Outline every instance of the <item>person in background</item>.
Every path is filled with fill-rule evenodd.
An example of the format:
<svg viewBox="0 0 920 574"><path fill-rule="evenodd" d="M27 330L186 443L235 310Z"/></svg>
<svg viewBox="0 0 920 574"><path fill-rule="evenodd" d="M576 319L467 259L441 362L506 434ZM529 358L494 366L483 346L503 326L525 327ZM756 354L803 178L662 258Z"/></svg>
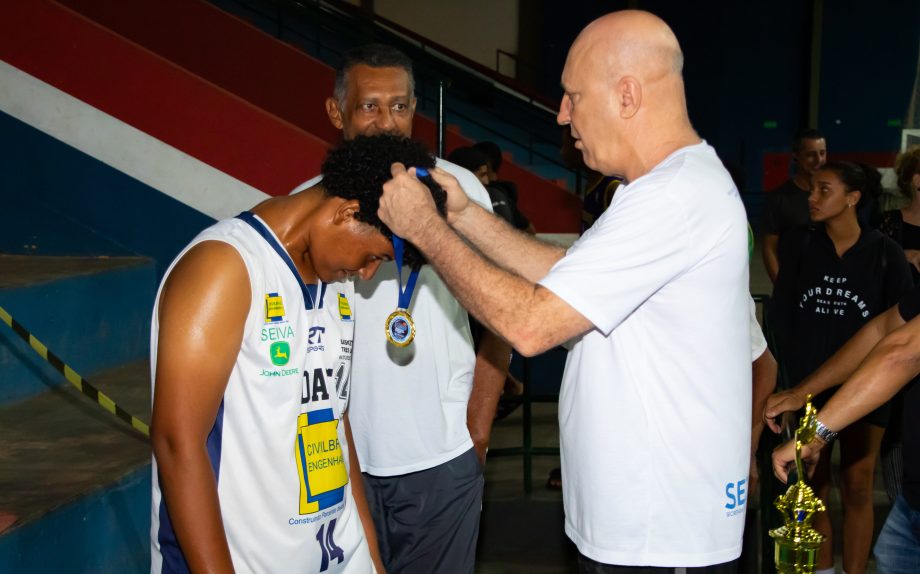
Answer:
<svg viewBox="0 0 920 574"><path fill-rule="evenodd" d="M532 227L528 219L518 210L516 201L517 193L516 186L511 182L503 182L493 179L491 174L495 173L490 166L490 158L478 148L473 146L458 147L448 155L448 161L467 169L477 177L485 187L490 197L492 203L493 213L509 222L512 226L525 231ZM509 193L512 189L514 193Z"/></svg>
<svg viewBox="0 0 920 574"><path fill-rule="evenodd" d="M895 166L897 188L902 205L900 209L889 210L882 213L879 229L900 245L911 268L914 285L920 284L920 146L913 146L898 156ZM891 419L884 436L881 448L881 456L882 470L886 491L891 501L895 501L902 489L903 463L903 453L901 435L901 425L904 396L900 392L891 400Z"/></svg>
<svg viewBox="0 0 920 574"><path fill-rule="evenodd" d="M488 162L486 173L488 183L487 187L491 195L495 191L507 198L508 202L513 205L513 220L511 224L516 228L533 234L537 232L529 220L518 208L518 190L515 182L500 179L498 173L503 163L503 155L500 147L492 141L482 141L471 146L485 156Z"/></svg>
<svg viewBox="0 0 920 574"><path fill-rule="evenodd" d="M411 345L400 349L387 343L383 326L397 306L401 286L395 264L385 265L374 277L356 283L353 381L350 414L355 443L384 565L393 572L449 573L473 571L482 504L483 470L496 406L504 384L509 353L507 344L488 330L483 332L478 349L474 351L467 313L429 266L420 270L410 308L418 333ZM411 137L416 102L411 59L397 49L385 45L373 44L350 49L337 73L333 95L326 100L327 117L347 141L361 135L385 133ZM436 157L436 165L456 176L465 194L491 211L488 193L469 171ZM321 176L299 185L292 193L300 193L322 183Z"/></svg>
<svg viewBox="0 0 920 574"><path fill-rule="evenodd" d="M904 204L901 208L883 212L879 229L898 243L904 250L907 259L912 268L912 274L915 284L920 282L920 146L914 146L898 156L895 167L899 197Z"/></svg>
<svg viewBox="0 0 920 574"><path fill-rule="evenodd" d="M808 469L814 469L818 459L828 457L828 452L820 456L822 450L850 425L855 424L903 390L904 397L903 430L904 452L911 454L904 459L903 489L896 499L879 534L874 550L877 570L880 574L914 574L920 571L920 459L916 454L920 451L920 385L916 382L920 369L920 288L915 287L895 305L868 323L809 378L808 384L816 390L842 385L817 414L817 431L814 441L802 446L801 453ZM773 454L773 468L778 480L787 482L790 467L794 467L796 445L793 439L776 448ZM785 409L768 409L764 413L765 420L773 427L776 423L775 417Z"/></svg>
<svg viewBox="0 0 920 574"><path fill-rule="evenodd" d="M769 278L775 283L779 267L778 246L781 235L786 231L809 223L809 210L808 201L813 174L827 161L827 147L824 135L816 129L807 128L795 133L792 144L792 157L794 165L794 173L793 177L767 194L767 200L762 229L763 237L763 259Z"/></svg>
<svg viewBox="0 0 920 574"><path fill-rule="evenodd" d="M800 227L783 234L779 248L779 267L770 314L776 329L779 360L794 387L768 398L767 411L771 413L771 428L776 432L779 427L773 420L777 412L800 409L807 394L815 394L814 404L820 409L829 398L829 393L819 394L808 377L866 323L893 305L911 286L909 269L902 252L894 242L880 232L861 225L857 216L858 204L875 193L881 184L877 170L846 162L829 162L815 172L809 202L811 227ZM888 405L884 405L847 430L841 438L841 496L844 508L843 553L844 570L850 574L862 574L865 570L871 546L873 513L872 490L875 462L889 414ZM833 572L833 548L831 523L827 512L815 517L814 527L827 538L819 553L818 569L821 574ZM818 496L827 501L831 488L830 457L823 457L816 471L813 485Z"/></svg>

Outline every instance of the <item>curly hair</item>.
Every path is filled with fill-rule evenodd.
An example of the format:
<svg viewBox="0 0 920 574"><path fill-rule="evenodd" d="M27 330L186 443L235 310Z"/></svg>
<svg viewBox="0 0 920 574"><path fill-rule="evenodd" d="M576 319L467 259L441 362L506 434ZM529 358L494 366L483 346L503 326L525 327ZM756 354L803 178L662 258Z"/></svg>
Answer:
<svg viewBox="0 0 920 574"><path fill-rule="evenodd" d="M393 237L393 233L379 218L377 213L383 184L391 179L391 165L397 161L408 167L433 168L436 160L421 143L396 135L382 134L373 136L360 136L344 142L329 152L322 166L323 181L322 185L327 195L358 201L360 206L355 218L374 227L389 239ZM429 188L440 215L445 215L446 193L430 176L419 178ZM425 263L425 259L415 246L407 243L404 252L404 264L416 270Z"/></svg>
<svg viewBox="0 0 920 574"><path fill-rule="evenodd" d="M895 165L895 171L897 178L897 186L902 196L909 201L913 200L914 196L914 191L912 185L912 180L914 175L920 172L920 144L909 148L898 156Z"/></svg>

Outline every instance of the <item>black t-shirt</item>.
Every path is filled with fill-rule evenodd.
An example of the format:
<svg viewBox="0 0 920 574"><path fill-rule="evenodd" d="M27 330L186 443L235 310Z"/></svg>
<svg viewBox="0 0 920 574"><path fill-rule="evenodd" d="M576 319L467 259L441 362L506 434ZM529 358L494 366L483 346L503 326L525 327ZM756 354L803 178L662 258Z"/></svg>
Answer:
<svg viewBox="0 0 920 574"><path fill-rule="evenodd" d="M886 234L899 244L903 249L920 250L920 227L908 223L903 220L903 216L900 210L890 210L882 213L879 226L879 230ZM915 285L920 285L920 273L911 265L911 270Z"/></svg>
<svg viewBox="0 0 920 574"><path fill-rule="evenodd" d="M863 230L857 242L841 257L837 255L833 242L827 235L823 225L793 229L781 236L778 253L780 265L771 306L771 318L774 322L780 360L790 385L795 385L821 365L867 322L896 303L912 285L908 265L902 251L896 243L876 230Z"/></svg>
<svg viewBox="0 0 920 574"><path fill-rule="evenodd" d="M902 234L902 240L901 244L904 249L920 250L920 227L914 225L903 221Z"/></svg>
<svg viewBox="0 0 920 574"><path fill-rule="evenodd" d="M513 182L507 181L495 181L485 186L490 196L494 214L504 219L514 227L521 230L526 230L530 225L530 220L517 208L517 187Z"/></svg>
<svg viewBox="0 0 920 574"><path fill-rule="evenodd" d="M903 396L902 442L903 462L903 475L902 494L913 509L920 510L920 383L915 379L902 390ZM899 312L904 321L909 321L920 315L920 286L912 290L902 298L899 304Z"/></svg>
<svg viewBox="0 0 920 574"><path fill-rule="evenodd" d="M790 179L767 194L766 208L762 228L764 234L780 235L787 230L806 225L810 222L808 203L809 191L800 188Z"/></svg>

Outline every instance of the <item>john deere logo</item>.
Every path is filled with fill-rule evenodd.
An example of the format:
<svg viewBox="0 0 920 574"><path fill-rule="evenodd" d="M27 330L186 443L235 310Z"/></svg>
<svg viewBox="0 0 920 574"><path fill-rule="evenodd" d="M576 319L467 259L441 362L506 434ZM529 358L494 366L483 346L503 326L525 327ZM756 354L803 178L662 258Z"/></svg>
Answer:
<svg viewBox="0 0 920 574"><path fill-rule="evenodd" d="M281 366L285 365L289 362L290 354L290 347L288 343L284 341L280 341L272 344L270 348L270 357L273 364L277 366Z"/></svg>

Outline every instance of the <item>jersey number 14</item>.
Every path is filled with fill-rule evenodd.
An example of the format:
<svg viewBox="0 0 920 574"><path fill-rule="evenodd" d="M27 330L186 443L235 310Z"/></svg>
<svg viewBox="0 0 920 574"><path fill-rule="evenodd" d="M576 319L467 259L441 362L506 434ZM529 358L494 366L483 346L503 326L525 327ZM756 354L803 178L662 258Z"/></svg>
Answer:
<svg viewBox="0 0 920 574"><path fill-rule="evenodd" d="M331 560L337 560L340 565L345 558L343 549L335 544L333 537L336 524L336 519L332 519L328 524L328 530L326 524L321 525L316 535L316 539L320 546L322 553L322 558L320 572L325 572L328 568Z"/></svg>

